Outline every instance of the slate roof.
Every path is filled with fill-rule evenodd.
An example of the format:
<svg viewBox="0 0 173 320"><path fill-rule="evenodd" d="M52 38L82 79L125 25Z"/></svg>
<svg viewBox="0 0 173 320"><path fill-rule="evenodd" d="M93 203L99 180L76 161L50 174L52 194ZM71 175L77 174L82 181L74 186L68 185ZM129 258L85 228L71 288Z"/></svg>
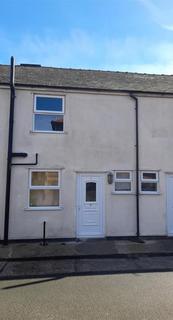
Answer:
<svg viewBox="0 0 173 320"><path fill-rule="evenodd" d="M16 85L21 85L39 87L52 87L77 89L78 88L96 90L116 90L125 91L148 92L173 93L173 75L160 75L148 74L132 73L122 72L104 71L90 70L72 69L60 68L28 66L16 66L15 81ZM10 66L6 65L0 65L0 85L5 84L9 84L10 74Z"/></svg>

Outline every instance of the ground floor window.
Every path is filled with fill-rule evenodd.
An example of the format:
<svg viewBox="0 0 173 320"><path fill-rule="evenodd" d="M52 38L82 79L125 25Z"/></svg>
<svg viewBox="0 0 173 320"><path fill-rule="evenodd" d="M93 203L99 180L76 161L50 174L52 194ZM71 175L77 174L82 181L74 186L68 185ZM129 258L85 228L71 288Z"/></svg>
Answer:
<svg viewBox="0 0 173 320"><path fill-rule="evenodd" d="M132 190L132 172L130 171L115 171L114 180L114 192L117 193L130 193Z"/></svg>
<svg viewBox="0 0 173 320"><path fill-rule="evenodd" d="M57 170L31 170L30 173L29 194L29 207L41 208L46 207L59 207L60 205L60 172Z"/></svg>
<svg viewBox="0 0 173 320"><path fill-rule="evenodd" d="M159 176L158 172L154 171L141 171L140 176L140 189L141 193L149 194L158 193L158 190Z"/></svg>

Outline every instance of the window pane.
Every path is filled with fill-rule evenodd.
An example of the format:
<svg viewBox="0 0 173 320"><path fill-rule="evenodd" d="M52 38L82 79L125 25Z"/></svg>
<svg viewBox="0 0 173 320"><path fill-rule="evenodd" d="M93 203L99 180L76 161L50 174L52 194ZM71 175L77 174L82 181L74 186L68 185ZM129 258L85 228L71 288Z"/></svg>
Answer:
<svg viewBox="0 0 173 320"><path fill-rule="evenodd" d="M62 112L63 110L63 100L62 98L48 97L36 97L36 110L39 111L43 111L58 112Z"/></svg>
<svg viewBox="0 0 173 320"><path fill-rule="evenodd" d="M55 206L59 206L59 190L30 190L30 207L38 207Z"/></svg>
<svg viewBox="0 0 173 320"><path fill-rule="evenodd" d="M128 172L116 172L116 178L119 179L130 179L130 173Z"/></svg>
<svg viewBox="0 0 173 320"><path fill-rule="evenodd" d="M86 202L95 202L96 200L96 183L94 182L87 182L86 185Z"/></svg>
<svg viewBox="0 0 173 320"><path fill-rule="evenodd" d="M58 186L59 182L58 176L58 172L47 171L35 172L36 171L32 172L32 177L31 182L32 186Z"/></svg>
<svg viewBox="0 0 173 320"><path fill-rule="evenodd" d="M155 181L156 177L156 173L152 172L154 173L148 172L144 172L143 175L143 179L154 179Z"/></svg>
<svg viewBox="0 0 173 320"><path fill-rule="evenodd" d="M59 115L58 116L54 115L47 115L35 114L35 125L34 130L45 131L63 131L63 116Z"/></svg>
<svg viewBox="0 0 173 320"><path fill-rule="evenodd" d="M115 191L131 191L131 182L115 182Z"/></svg>
<svg viewBox="0 0 173 320"><path fill-rule="evenodd" d="M141 191L148 192L157 192L157 183L142 182L141 185Z"/></svg>

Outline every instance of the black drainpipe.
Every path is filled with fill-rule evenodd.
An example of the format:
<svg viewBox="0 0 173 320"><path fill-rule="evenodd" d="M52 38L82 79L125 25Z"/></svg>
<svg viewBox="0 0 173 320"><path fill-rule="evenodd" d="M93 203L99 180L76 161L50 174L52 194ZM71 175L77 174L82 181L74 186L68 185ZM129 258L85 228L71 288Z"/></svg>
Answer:
<svg viewBox="0 0 173 320"><path fill-rule="evenodd" d="M138 240L140 241L140 228L139 223L140 219L139 208L139 125L138 108L138 100L136 96L134 94L130 93L130 97L135 100L135 116L136 140L136 224L137 230L136 235Z"/></svg>
<svg viewBox="0 0 173 320"><path fill-rule="evenodd" d="M5 211L4 230L4 245L8 245L8 239L9 221L9 213L10 199L11 179L11 170L12 156L13 136L13 131L14 111L15 91L15 66L14 57L11 57L10 76L10 103L9 122L8 142L7 167L6 182L6 190L5 207Z"/></svg>

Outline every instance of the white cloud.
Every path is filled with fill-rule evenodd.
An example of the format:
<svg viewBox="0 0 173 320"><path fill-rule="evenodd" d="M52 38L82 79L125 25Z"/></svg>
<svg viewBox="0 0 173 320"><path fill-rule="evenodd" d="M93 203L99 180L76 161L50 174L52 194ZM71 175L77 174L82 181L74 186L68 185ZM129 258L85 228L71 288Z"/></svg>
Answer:
<svg viewBox="0 0 173 320"><path fill-rule="evenodd" d="M19 42L14 45L13 49L13 53L17 56L19 61L28 62L39 63L41 62L44 65L54 66L61 65L68 65L75 60L77 61L82 56L90 57L93 53L94 47L91 39L88 34L80 30L74 30L67 38L61 39L55 34L47 33L41 36L35 35L26 35L21 38Z"/></svg>
<svg viewBox="0 0 173 320"><path fill-rule="evenodd" d="M122 71L126 71L128 70L130 72L147 73L152 74L173 74L173 63L168 64L164 65L157 63L153 64L133 64L129 66L130 65L122 65L121 70Z"/></svg>
<svg viewBox="0 0 173 320"><path fill-rule="evenodd" d="M152 18L158 25L164 29L171 31L173 31L173 4L172 0L136 0L140 3L147 9L150 14Z"/></svg>
<svg viewBox="0 0 173 320"><path fill-rule="evenodd" d="M150 73L162 73L173 74L173 43L162 41L159 43L150 43L146 40L133 37L128 37L124 39L114 38L97 38L93 35L81 30L74 30L65 38L60 38L52 32L49 32L39 37L36 33L34 36L30 35L24 36L16 41L11 41L2 33L0 33L1 49L2 47L6 56L14 55L18 63L38 63L47 66L70 67L79 68L111 70L128 71Z"/></svg>
<svg viewBox="0 0 173 320"><path fill-rule="evenodd" d="M173 31L173 25L164 25L163 23L162 27L167 30L172 31Z"/></svg>

